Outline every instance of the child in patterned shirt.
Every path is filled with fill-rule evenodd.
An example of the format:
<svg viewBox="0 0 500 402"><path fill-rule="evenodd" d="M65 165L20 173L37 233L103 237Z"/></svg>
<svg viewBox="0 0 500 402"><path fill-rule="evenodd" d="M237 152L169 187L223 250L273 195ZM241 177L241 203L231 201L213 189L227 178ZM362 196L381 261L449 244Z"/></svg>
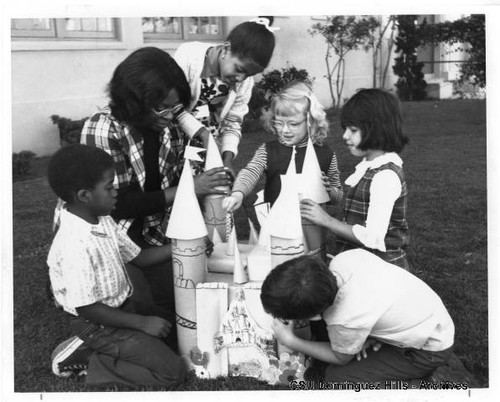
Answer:
<svg viewBox="0 0 500 402"><path fill-rule="evenodd" d="M65 207L61 212L60 225L51 246L47 261L52 289L56 301L70 316L70 326L74 336L63 342L55 350L52 357L52 368L55 375L62 377L86 374L86 384L119 383L130 385L155 385L164 387L184 381L187 364L164 342L171 330L171 323L163 317L158 316L161 309L131 297L134 290L125 265L131 263L142 268L161 263L169 258L171 252L168 245L141 250L114 221L109 215L116 204L117 191L113 186L115 171L112 157L102 149L80 144L75 144L62 148L54 154L49 163L48 174L49 183L56 195L66 202Z"/></svg>

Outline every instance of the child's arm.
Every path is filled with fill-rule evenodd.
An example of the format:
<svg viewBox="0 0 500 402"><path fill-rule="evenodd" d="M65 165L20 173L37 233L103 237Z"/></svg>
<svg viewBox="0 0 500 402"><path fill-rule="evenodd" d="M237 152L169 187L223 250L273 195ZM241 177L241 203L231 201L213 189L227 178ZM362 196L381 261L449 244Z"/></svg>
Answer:
<svg viewBox="0 0 500 402"><path fill-rule="evenodd" d="M162 318L154 316L145 316L127 312L106 305L98 302L93 304L76 308L77 313L84 318L89 320L97 324L120 328L129 328L139 330L155 337L165 337L169 334L171 327L171 323Z"/></svg>
<svg viewBox="0 0 500 402"><path fill-rule="evenodd" d="M347 224L331 216L317 203L309 199L305 199L301 201L300 206L301 216L315 224L326 228L338 236L356 244L363 245L354 234L352 225Z"/></svg>
<svg viewBox="0 0 500 402"><path fill-rule="evenodd" d="M284 323L278 319L273 319L273 330L278 341L282 344L297 352L303 353L318 360L337 365L344 365L351 361L355 355L341 353L333 350L328 342L317 342L306 340L296 336L293 332L293 322Z"/></svg>
<svg viewBox="0 0 500 402"><path fill-rule="evenodd" d="M141 268L146 268L150 266L156 265L166 261L170 259L172 255L171 245L165 245L163 246L151 247L146 249L142 249L138 255L132 260L129 262Z"/></svg>
<svg viewBox="0 0 500 402"><path fill-rule="evenodd" d="M233 163L233 159L237 157L239 144L242 136L241 127L243 120L249 109L248 104L252 95L252 90L254 83L253 77L247 77L244 81L236 85L234 92L230 91L224 107L220 114L221 121L219 130L220 134L221 152L224 165L231 167Z"/></svg>
<svg viewBox="0 0 500 402"><path fill-rule="evenodd" d="M397 175L394 171L388 169L380 172L374 175L370 188L370 203L368 207L365 225L354 225L353 232L356 237L364 246L386 252L385 239L396 199L400 196L402 187L399 179Z"/></svg>
<svg viewBox="0 0 500 402"><path fill-rule="evenodd" d="M231 195L226 198L224 206L228 212L238 209L240 207L244 197L248 195L253 190L263 173L267 168L267 151L266 144L262 144L256 151L250 162L242 169L240 171L237 176L233 186Z"/></svg>

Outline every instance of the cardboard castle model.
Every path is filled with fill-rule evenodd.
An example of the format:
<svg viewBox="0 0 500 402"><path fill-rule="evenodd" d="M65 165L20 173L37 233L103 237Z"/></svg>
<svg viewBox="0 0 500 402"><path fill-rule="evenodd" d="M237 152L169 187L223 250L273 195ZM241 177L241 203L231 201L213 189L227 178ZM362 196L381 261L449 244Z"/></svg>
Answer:
<svg viewBox="0 0 500 402"><path fill-rule="evenodd" d="M278 344L271 329L272 317L264 311L260 299L260 290L262 282L271 269L282 262L306 253L322 257L324 252L323 232L310 223L301 221L299 206L299 196L310 198L318 202L326 202L329 198L323 186L318 162L312 144L309 139L302 175L295 174L295 161L293 157L286 175L282 175L282 190L273 207L269 210L269 204L258 201L255 206L261 229L258 237L252 224L248 244L238 243L235 226L231 227L230 234L226 236L226 215L222 205L222 196L206 197L204 201L205 214L203 215L194 191L192 171L189 160L200 160L194 147L186 147L184 166L166 233L172 242L174 286L176 309L176 320L180 354L190 357L199 377L211 378L222 376L249 376L264 380L272 384L282 380L287 383L292 378L300 378L304 371L303 356L294 355L282 345ZM216 143L211 137L207 151L205 169L223 165ZM310 335L309 322L303 321L294 324L296 334L307 339ZM207 235L214 244L214 250L209 258L205 253Z"/></svg>

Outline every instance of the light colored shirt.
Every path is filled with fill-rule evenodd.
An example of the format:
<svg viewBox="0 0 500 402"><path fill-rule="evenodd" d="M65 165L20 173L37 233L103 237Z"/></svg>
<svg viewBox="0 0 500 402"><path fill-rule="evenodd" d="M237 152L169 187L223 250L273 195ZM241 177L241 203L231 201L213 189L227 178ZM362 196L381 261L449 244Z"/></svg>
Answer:
<svg viewBox="0 0 500 402"><path fill-rule="evenodd" d="M394 171L388 169L379 172L374 175L370 188L370 203L368 207L366 223L365 226L359 225L354 225L352 229L355 236L364 246L386 252L385 239L395 201L401 195L402 187L401 182L397 175ZM404 164L401 159L396 153L390 152L379 156L370 161L364 160L357 165L354 173L346 179L345 184L352 187L355 186L368 170L377 168L383 165L391 162L400 167Z"/></svg>
<svg viewBox="0 0 500 402"><path fill-rule="evenodd" d="M134 259L139 253L141 249L130 239L124 230L120 229L110 216L99 217L99 223L94 226L63 208L60 215L60 225L50 249L47 261L52 288L56 300L69 314L78 315L76 308L99 302L112 307L119 307L132 293L132 286L124 265Z"/></svg>
<svg viewBox="0 0 500 402"><path fill-rule="evenodd" d="M241 137L241 126L244 117L248 112L248 103L251 97L254 83L253 77L248 77L244 80L236 84L234 88L230 90L220 115L219 135L221 147L221 152L230 151L236 156L238 152L238 147ZM179 46L174 56L177 63L184 72L191 89L192 102L190 109L194 108L200 98L202 82L201 84L201 78L207 50L211 47L217 46L217 44L202 42L188 42Z"/></svg>
<svg viewBox="0 0 500 402"><path fill-rule="evenodd" d="M362 249L353 249L339 254L331 260L330 269L337 281L338 291L333 304L323 312L322 316L326 323L332 350L348 354L357 354L369 336L397 347L422 349L432 351L442 351L452 346L454 341L454 324L440 297L424 282L409 272L385 261L372 253Z"/></svg>

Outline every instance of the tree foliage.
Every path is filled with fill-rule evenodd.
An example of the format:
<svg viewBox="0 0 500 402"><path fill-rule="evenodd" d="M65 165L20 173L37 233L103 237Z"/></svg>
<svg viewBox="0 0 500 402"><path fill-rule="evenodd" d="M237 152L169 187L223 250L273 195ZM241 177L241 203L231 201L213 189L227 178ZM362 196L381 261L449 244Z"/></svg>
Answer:
<svg viewBox="0 0 500 402"><path fill-rule="evenodd" d="M327 44L327 48L325 56L325 61L327 68L327 77L329 84L330 93L332 98L333 106L338 107L340 104L344 86L345 76L345 57L350 51L361 49L368 51L373 44L373 38L375 29L381 25L378 19L372 16L358 16L351 15L347 16L327 16L326 23L318 23L314 24L309 32L313 36L317 34L322 35ZM336 56L336 60L332 59Z"/></svg>
<svg viewBox="0 0 500 402"><path fill-rule="evenodd" d="M256 119L261 116L263 110L268 110L271 96L277 93L287 84L294 81L300 81L305 82L310 85L312 85L314 80L310 76L306 69L298 69L293 66L287 65L286 68L272 70L262 76L261 80L254 85L252 92L252 96L249 103L249 117Z"/></svg>
<svg viewBox="0 0 500 402"><path fill-rule="evenodd" d="M423 71L424 63L417 61L417 49L424 44L422 34L425 30L426 23L419 25L416 23L417 19L417 15L398 15L396 18L397 22L398 34L395 41L396 47L396 52L400 54L395 60L393 68L394 73L399 77L395 85L397 88L398 97L402 100L423 100L426 96L426 84Z"/></svg>
<svg viewBox="0 0 500 402"><path fill-rule="evenodd" d="M457 49L468 53L469 57L461 66L461 80L469 80L483 88L486 86L486 60L485 37L485 14L473 14L458 20L442 22L437 24L430 25L426 25L422 35L423 42L427 44L435 44L440 42L444 42L451 45L459 43L464 45Z"/></svg>

